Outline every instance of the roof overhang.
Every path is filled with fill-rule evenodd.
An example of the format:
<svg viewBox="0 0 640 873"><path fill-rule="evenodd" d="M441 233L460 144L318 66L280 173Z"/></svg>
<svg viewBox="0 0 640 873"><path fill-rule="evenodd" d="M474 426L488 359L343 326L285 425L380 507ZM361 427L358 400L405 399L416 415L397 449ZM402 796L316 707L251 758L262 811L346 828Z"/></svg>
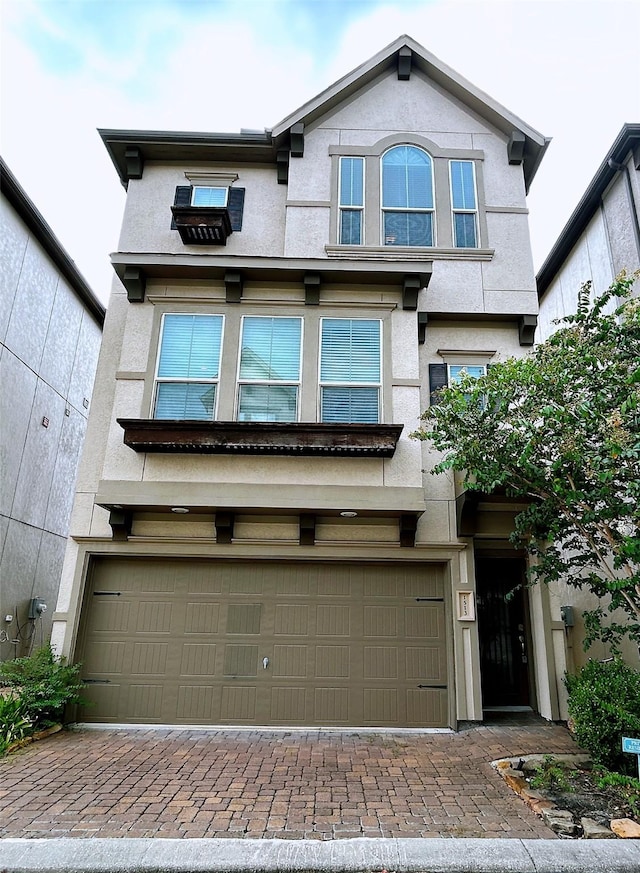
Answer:
<svg viewBox="0 0 640 873"><path fill-rule="evenodd" d="M619 171L621 164L628 158L630 153L634 155L635 168L640 170L640 123L624 125L551 250L536 277L539 300L543 297L564 262L596 212L599 208L602 196Z"/></svg>

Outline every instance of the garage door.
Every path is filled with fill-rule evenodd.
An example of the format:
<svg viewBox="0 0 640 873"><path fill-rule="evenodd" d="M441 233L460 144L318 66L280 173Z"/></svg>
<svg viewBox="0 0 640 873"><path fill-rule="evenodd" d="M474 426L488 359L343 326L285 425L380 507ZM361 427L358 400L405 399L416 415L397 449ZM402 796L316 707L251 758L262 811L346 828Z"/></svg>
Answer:
<svg viewBox="0 0 640 873"><path fill-rule="evenodd" d="M442 565L327 564L128 559L105 559L95 561L83 609L77 657L82 663L88 696L95 704L82 710L81 720L96 722L334 726L445 726L449 723Z"/></svg>

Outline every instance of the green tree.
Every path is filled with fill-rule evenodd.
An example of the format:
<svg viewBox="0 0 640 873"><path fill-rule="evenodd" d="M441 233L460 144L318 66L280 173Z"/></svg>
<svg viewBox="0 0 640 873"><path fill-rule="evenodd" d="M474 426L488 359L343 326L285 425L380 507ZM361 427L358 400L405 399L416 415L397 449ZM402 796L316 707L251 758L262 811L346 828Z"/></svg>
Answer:
<svg viewBox="0 0 640 873"><path fill-rule="evenodd" d="M432 472L462 471L466 488L490 493L499 490L528 501L528 507L516 516L512 542L531 554L531 582L563 579L572 585L589 589L607 605L586 614L587 636L585 648L598 637L616 647L624 634L640 643L640 300L631 296L635 278L621 274L602 296L590 304L590 282L581 287L577 313L561 319L557 331L525 357L494 364L482 378L464 377L460 383L441 390L438 401L422 415L423 424L413 437L428 441L444 455ZM628 622L620 623L605 615L620 608L626 611Z"/></svg>

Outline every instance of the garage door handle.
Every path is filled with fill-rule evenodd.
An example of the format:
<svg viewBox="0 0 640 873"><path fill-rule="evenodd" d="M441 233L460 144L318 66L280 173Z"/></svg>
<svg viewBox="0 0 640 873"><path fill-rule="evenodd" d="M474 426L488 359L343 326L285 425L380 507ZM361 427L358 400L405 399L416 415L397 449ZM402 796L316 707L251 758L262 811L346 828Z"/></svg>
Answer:
<svg viewBox="0 0 640 873"><path fill-rule="evenodd" d="M440 685L435 684L431 685L421 684L417 686L420 689L447 689L447 685L446 684Z"/></svg>
<svg viewBox="0 0 640 873"><path fill-rule="evenodd" d="M85 685L92 684L111 684L111 680L105 679L96 679L86 678L82 680Z"/></svg>
<svg viewBox="0 0 640 873"><path fill-rule="evenodd" d="M95 596L107 596L105 595L114 596L121 596L121 592L111 591L94 591L93 594Z"/></svg>
<svg viewBox="0 0 640 873"><path fill-rule="evenodd" d="M263 660L263 669L265 670L268 668L269 664L269 659L268 657L264 657Z"/></svg>

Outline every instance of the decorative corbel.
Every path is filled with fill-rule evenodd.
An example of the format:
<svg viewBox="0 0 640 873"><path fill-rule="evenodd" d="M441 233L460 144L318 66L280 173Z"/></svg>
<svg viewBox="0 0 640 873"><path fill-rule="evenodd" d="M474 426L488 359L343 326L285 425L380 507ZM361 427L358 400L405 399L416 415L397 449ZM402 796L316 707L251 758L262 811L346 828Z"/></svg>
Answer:
<svg viewBox="0 0 640 873"><path fill-rule="evenodd" d="M233 538L235 517L233 513L228 511L217 511L215 515L216 541L221 544L230 544Z"/></svg>
<svg viewBox="0 0 640 873"><path fill-rule="evenodd" d="M418 517L416 513L404 513L400 516L399 523L399 538L401 547L414 547L417 527Z"/></svg>
<svg viewBox="0 0 640 873"><path fill-rule="evenodd" d="M144 271L138 267L126 267L121 280L127 292L128 302L144 302L146 286L146 277Z"/></svg>
<svg viewBox="0 0 640 873"><path fill-rule="evenodd" d="M521 346L532 346L534 343L534 338L538 320L536 315L522 315L519 320L519 342Z"/></svg>
<svg viewBox="0 0 640 873"><path fill-rule="evenodd" d="M417 274L408 274L404 276L403 285L402 309L413 311L417 309L418 294L422 286L421 277Z"/></svg>
<svg viewBox="0 0 640 873"><path fill-rule="evenodd" d="M290 148L292 157L303 157L304 153L304 122L298 122L293 125L290 130Z"/></svg>
<svg viewBox="0 0 640 873"><path fill-rule="evenodd" d="M398 51L398 63L397 76L398 80L409 80L410 78L412 63L412 53L411 49L405 46Z"/></svg>
<svg viewBox="0 0 640 873"><path fill-rule="evenodd" d="M426 331L428 320L428 312L417 312L418 332L418 343L421 345L425 343L426 337Z"/></svg>
<svg viewBox="0 0 640 873"><path fill-rule="evenodd" d="M315 545L316 517L314 514L306 513L301 513L299 517L299 545L304 546Z"/></svg>
<svg viewBox="0 0 640 873"><path fill-rule="evenodd" d="M321 277L319 273L305 273L303 280L305 293L305 305L318 305L320 301L320 295Z"/></svg>
<svg viewBox="0 0 640 873"><path fill-rule="evenodd" d="M231 271L225 271L224 279L226 294L226 303L238 303L242 300L243 286L243 278L241 272Z"/></svg>
<svg viewBox="0 0 640 873"><path fill-rule="evenodd" d="M277 179L278 184L287 184L288 180L289 160L290 156L289 149L278 149L276 157Z"/></svg>
<svg viewBox="0 0 640 873"><path fill-rule="evenodd" d="M144 161L141 149L136 146L129 146L125 148L125 160L126 174L128 179L139 179L143 177Z"/></svg>
<svg viewBox="0 0 640 873"><path fill-rule="evenodd" d="M526 138L520 131L513 131L509 139L507 146L508 158L509 164L513 165L522 164L524 157L524 150Z"/></svg>
<svg viewBox="0 0 640 873"><path fill-rule="evenodd" d="M111 509L109 515L109 524L112 529L112 537L114 541L127 541L132 529L132 512L121 509Z"/></svg>

